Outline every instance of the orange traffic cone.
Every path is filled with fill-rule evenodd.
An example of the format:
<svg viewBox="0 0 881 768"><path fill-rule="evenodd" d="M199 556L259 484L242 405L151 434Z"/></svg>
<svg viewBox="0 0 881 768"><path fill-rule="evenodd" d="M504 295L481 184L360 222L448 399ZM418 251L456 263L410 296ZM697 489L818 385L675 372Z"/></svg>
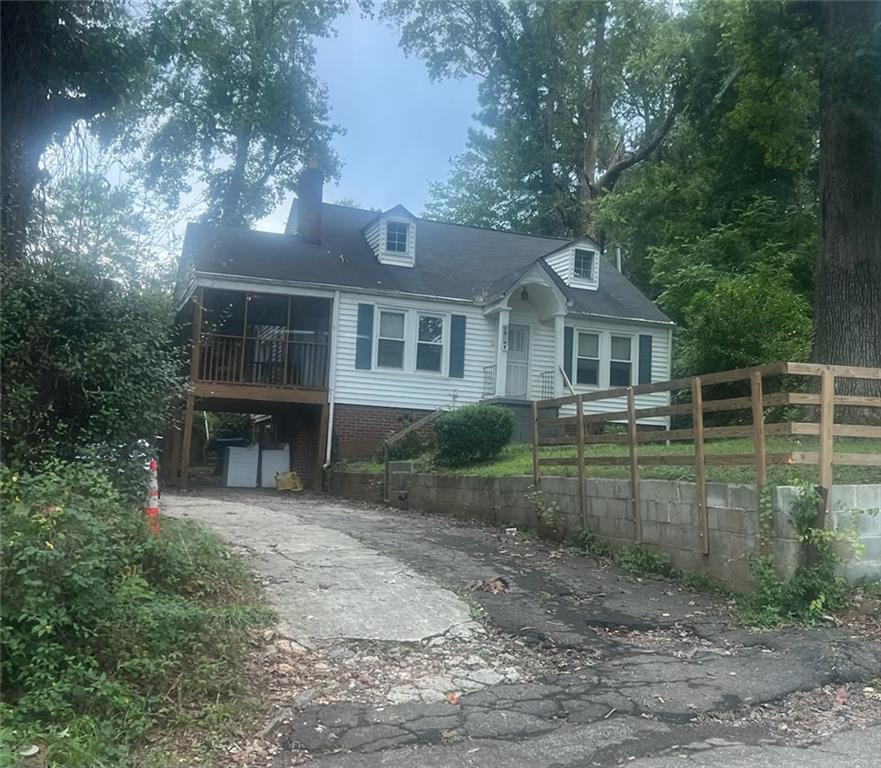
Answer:
<svg viewBox="0 0 881 768"><path fill-rule="evenodd" d="M151 535L158 535L160 530L159 516L160 512L160 507L158 477L158 463L155 459L151 459L149 464L150 478L150 485L147 500L145 504L144 512L149 524Z"/></svg>

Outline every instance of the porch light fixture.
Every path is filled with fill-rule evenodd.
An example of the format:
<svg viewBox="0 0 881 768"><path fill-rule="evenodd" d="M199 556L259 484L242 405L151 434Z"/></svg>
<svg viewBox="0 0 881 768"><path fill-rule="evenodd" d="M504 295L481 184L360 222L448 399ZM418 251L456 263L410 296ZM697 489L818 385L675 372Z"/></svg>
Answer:
<svg viewBox="0 0 881 768"><path fill-rule="evenodd" d="M523 302L528 301L529 298L527 289L525 286L522 290L520 297Z"/></svg>

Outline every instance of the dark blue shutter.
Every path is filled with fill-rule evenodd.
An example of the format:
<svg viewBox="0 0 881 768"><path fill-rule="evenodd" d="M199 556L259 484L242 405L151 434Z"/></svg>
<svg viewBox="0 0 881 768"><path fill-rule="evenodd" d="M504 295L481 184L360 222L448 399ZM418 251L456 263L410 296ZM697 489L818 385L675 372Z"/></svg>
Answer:
<svg viewBox="0 0 881 768"><path fill-rule="evenodd" d="M370 369L372 360L374 306L370 304L359 303L358 312L355 365L356 369Z"/></svg>
<svg viewBox="0 0 881 768"><path fill-rule="evenodd" d="M573 359L574 335L574 329L571 327L564 327L564 335L563 368L571 383L573 380L573 373L572 369Z"/></svg>
<svg viewBox="0 0 881 768"><path fill-rule="evenodd" d="M449 377L464 378L465 346L466 317L461 315L451 315L450 334L449 367Z"/></svg>
<svg viewBox="0 0 881 768"><path fill-rule="evenodd" d="M652 379L652 335L639 334L639 341L638 372L638 384L644 384L651 383Z"/></svg>

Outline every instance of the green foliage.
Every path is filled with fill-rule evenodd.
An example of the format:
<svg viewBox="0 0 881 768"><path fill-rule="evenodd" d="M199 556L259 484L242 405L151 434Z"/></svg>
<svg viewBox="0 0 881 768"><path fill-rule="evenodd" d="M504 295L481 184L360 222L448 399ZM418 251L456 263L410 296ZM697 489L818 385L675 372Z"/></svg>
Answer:
<svg viewBox="0 0 881 768"><path fill-rule="evenodd" d="M109 113L134 90L149 66L149 57L144 55L142 31L136 17L121 0L85 0L76 3L56 2L5 3L2 16L3 58L3 107L2 111L0 169L2 179L2 253L4 262L18 260L24 255L29 238L34 188L42 181L41 156L52 142L66 136L75 123Z"/></svg>
<svg viewBox="0 0 881 768"><path fill-rule="evenodd" d="M589 221L590 200L611 190L638 150L647 152L652 139L662 134L675 99L684 47L679 20L664 3L647 0L607 3L476 0L452 4L421 0L390 0L383 5L382 15L400 28L402 49L424 60L432 78L478 76L479 129L470 132L467 151L453 160L449 180L431 187L432 198L427 209L432 216L475 225L507 227L543 234L583 234Z"/></svg>
<svg viewBox="0 0 881 768"><path fill-rule="evenodd" d="M600 558L608 558L612 557L614 553L612 548L608 541L600 537L594 532L587 528L581 528L571 534L568 538L568 543L582 552Z"/></svg>
<svg viewBox="0 0 881 768"><path fill-rule="evenodd" d="M619 550L615 556L616 561L621 568L630 574L650 574L667 578L674 578L681 572L674 566L670 556L662 553L654 553L640 546L627 546Z"/></svg>
<svg viewBox="0 0 881 768"><path fill-rule="evenodd" d="M793 291L785 276L772 270L763 270L756 273L736 275L718 280L712 289L698 292L692 299L686 309L687 326L680 338L678 368L691 374L728 370L778 361L796 361L805 359L810 350L812 328L809 303Z"/></svg>
<svg viewBox="0 0 881 768"><path fill-rule="evenodd" d="M158 72L138 109L149 117L132 125L127 138L128 145L145 149L144 173L152 188L176 204L196 173L207 191L207 219L239 227L269 213L296 184L297 172L305 160L315 160L332 176L338 164L329 142L339 129L329 124L326 91L315 77L313 36L330 34L330 24L348 5L342 0L317 3L270 3L241 0L179 0L159 5L152 16Z"/></svg>
<svg viewBox="0 0 881 768"><path fill-rule="evenodd" d="M548 501L543 492L539 489L534 489L525 495L535 509L540 524L552 530L558 530L561 521L562 512L558 503L554 500Z"/></svg>
<svg viewBox="0 0 881 768"><path fill-rule="evenodd" d="M182 385L179 353L172 347L170 297L109 280L97 262L65 255L42 254L40 258L4 270L4 300L0 313L0 340L4 369L2 392L4 406L0 419L3 461L14 468L32 467L51 457L71 459L91 449L129 466L131 453L164 429Z"/></svg>
<svg viewBox="0 0 881 768"><path fill-rule="evenodd" d="M820 496L815 486L807 482L799 482L800 491L793 503L789 518L802 544L802 561L790 579L782 580L777 576L772 556L760 553L753 560L754 589L738 601L739 612L743 620L756 626L772 627L786 621L792 621L812 623L822 619L825 613L845 606L847 599L847 586L836 570L841 561L841 546L854 546L854 537L846 531L835 531L816 527L816 517Z"/></svg>
<svg viewBox="0 0 881 768"><path fill-rule="evenodd" d="M495 458L510 441L513 429L513 417L509 409L495 405L469 405L441 414L435 422L435 429L437 436L437 457L441 463L452 466L463 466Z"/></svg>
<svg viewBox="0 0 881 768"><path fill-rule="evenodd" d="M17 475L5 469L0 477L0 501L4 509L2 549L2 680L6 747L36 742L43 745L46 757L51 763L73 766L120 765L130 747L155 723L174 714L175 705L209 701L228 696L235 688L234 666L245 641L244 628L266 622L268 613L254 603L255 591L241 562L227 553L214 535L196 526L163 519L161 536L150 539L140 508L120 495L107 473L84 461L68 464L52 463L38 473Z"/></svg>

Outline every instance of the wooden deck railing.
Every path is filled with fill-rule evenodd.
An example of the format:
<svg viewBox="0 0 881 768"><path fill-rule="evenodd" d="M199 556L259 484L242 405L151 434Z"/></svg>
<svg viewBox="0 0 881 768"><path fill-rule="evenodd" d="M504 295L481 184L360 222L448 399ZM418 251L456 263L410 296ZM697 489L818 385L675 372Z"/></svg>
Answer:
<svg viewBox="0 0 881 768"><path fill-rule="evenodd" d="M639 467L653 465L694 466L703 552L709 554L708 519L706 499L706 466L752 465L758 490L767 484L767 466L774 464L809 464L818 465L818 483L823 501L818 512L818 526L824 526L828 492L832 482L832 469L836 464L881 467L881 455L876 451L856 453L834 452L834 437L881 438L881 425L835 422L836 409L881 409L881 397L836 394L836 381L857 379L881 381L881 369L794 363L782 363L542 400L533 402L533 482L539 488L543 466L577 466L579 482L579 506L583 524L586 528L588 508L585 477L587 465L629 466L630 493L636 542L642 541L639 496ZM818 450L767 451L767 436L810 436L818 438ZM747 437L752 441L752 453L721 454L705 452L706 440ZM642 455L639 448L641 444L672 441L693 441L694 453ZM766 423L767 410L781 406L814 406L809 421L782 420ZM640 394L690 393L690 402L636 408L636 399ZM692 422L689 428L638 430L639 420L652 417L682 417ZM738 383L749 384L749 395L705 400L705 387ZM704 426L705 414L748 411L748 423L722 426ZM585 447L598 444L620 444L628 446L627 456L585 456ZM626 407L599 413L585 413L585 404L622 398ZM626 433L590 435L590 426L612 422L626 422ZM544 446L575 446L575 456L541 457L540 448ZM538 418L542 409L553 406L569 407L575 414L554 418ZM819 380L818 392L802 391L796 384L800 376ZM781 391L765 392L765 384L770 377L784 377Z"/></svg>
<svg viewBox="0 0 881 768"><path fill-rule="evenodd" d="M199 381L214 383L236 383L309 389L327 389L327 382L329 358L328 343L301 341L287 341L282 338L278 339L244 338L240 336L209 334L200 345L197 375Z"/></svg>

